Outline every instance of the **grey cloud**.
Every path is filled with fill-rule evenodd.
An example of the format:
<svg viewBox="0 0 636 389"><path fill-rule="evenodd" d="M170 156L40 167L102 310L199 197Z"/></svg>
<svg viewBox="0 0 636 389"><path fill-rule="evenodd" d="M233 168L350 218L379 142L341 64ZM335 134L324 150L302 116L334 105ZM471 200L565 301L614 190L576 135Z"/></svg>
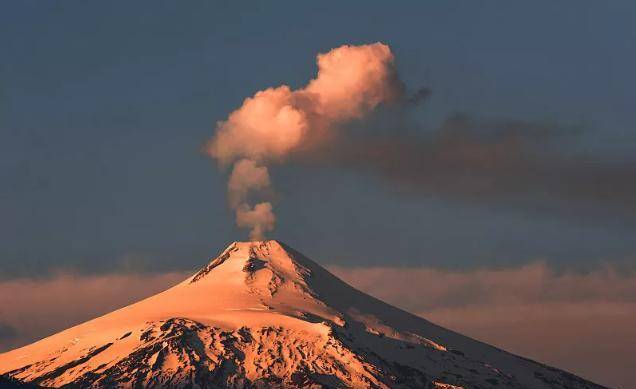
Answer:
<svg viewBox="0 0 636 389"><path fill-rule="evenodd" d="M0 342L6 339L10 339L16 336L17 333L15 329L11 326L5 323L0 322Z"/></svg>
<svg viewBox="0 0 636 389"><path fill-rule="evenodd" d="M447 118L439 128L433 131L410 131L401 127L395 130L377 129L378 123L365 123L353 131L344 132L337 141L327 147L310 150L296 156L298 163L356 169L374 174L398 190L407 193L430 193L468 201L504 203L525 208L547 208L563 213L579 214L581 210L625 212L625 216L636 217L636 159L612 159L606 156L576 153L572 149L584 131L580 127L509 120L494 120L478 119L464 114L456 114Z"/></svg>

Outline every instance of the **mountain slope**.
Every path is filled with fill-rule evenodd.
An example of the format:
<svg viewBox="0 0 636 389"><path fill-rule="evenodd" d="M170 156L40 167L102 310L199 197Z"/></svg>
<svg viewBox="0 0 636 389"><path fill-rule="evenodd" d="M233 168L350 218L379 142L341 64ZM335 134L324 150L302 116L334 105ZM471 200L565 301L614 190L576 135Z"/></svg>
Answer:
<svg viewBox="0 0 636 389"><path fill-rule="evenodd" d="M22 381L49 387L68 385L83 387L238 387L242 388L295 387L454 388L601 388L597 385L565 372L516 356L442 328L355 290L301 254L277 241L233 243L218 257L190 278L159 294L21 348L0 355L0 372Z"/></svg>

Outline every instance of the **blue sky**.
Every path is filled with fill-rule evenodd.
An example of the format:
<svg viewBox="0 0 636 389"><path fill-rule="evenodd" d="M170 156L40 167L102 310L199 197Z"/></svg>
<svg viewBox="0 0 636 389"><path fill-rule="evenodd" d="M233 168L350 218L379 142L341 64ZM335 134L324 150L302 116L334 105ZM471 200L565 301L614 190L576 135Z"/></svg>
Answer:
<svg viewBox="0 0 636 389"><path fill-rule="evenodd" d="M576 154L629 167L616 174L630 192L629 173L634 172L636 77L636 6L629 1L507 2L406 2L387 7L385 2L231 2L47 2L26 1L3 4L0 19L0 273L1 277L30 276L68 268L81 272L152 271L196 268L232 241L245 239L246 233L235 228L225 197L225 174L200 152L202 143L213 134L214 125L259 89L284 83L297 88L315 75L315 55L341 45L381 41L392 46L400 75L410 89L429 87L433 94L411 113L422 131L438 128L448 116L458 111L490 120L517 120L557 127L572 126L583 130L551 153L564 156ZM286 166L272 173L277 190L279 223L273 236L323 262L351 265L427 266L461 268L509 266L543 259L555 267L582 269L606 263L632 264L636 253L636 217L633 207L616 206L612 201L570 206L568 199L526 200L458 198L424 190L406 193L376 175L360 169Z"/></svg>

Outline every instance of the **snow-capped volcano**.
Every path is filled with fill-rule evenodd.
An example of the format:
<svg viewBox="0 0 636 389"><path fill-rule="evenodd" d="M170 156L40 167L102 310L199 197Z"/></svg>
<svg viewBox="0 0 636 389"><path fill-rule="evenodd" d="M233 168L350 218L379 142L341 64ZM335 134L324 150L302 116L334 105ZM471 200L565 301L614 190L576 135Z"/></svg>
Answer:
<svg viewBox="0 0 636 389"><path fill-rule="evenodd" d="M418 388L595 388L602 387L570 374L511 354L437 326L421 318L384 303L349 286L306 257L278 241L234 242L223 253L194 275L177 285L161 293L21 348L0 355L0 373L22 381L49 387L188 387L213 388L226 387L249 388L289 387Z"/></svg>

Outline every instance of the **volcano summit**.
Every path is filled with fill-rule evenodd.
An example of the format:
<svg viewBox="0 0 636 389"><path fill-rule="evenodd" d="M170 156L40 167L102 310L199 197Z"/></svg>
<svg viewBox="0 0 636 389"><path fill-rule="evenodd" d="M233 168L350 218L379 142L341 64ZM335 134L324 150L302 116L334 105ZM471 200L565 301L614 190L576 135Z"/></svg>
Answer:
<svg viewBox="0 0 636 389"><path fill-rule="evenodd" d="M26 346L0 355L0 373L22 382L49 387L72 387L269 388L274 387L333 388L602 388L597 385L560 370L517 356L445 329L369 296L349 286L306 257L278 241L234 242L219 256L191 277L161 293Z"/></svg>

